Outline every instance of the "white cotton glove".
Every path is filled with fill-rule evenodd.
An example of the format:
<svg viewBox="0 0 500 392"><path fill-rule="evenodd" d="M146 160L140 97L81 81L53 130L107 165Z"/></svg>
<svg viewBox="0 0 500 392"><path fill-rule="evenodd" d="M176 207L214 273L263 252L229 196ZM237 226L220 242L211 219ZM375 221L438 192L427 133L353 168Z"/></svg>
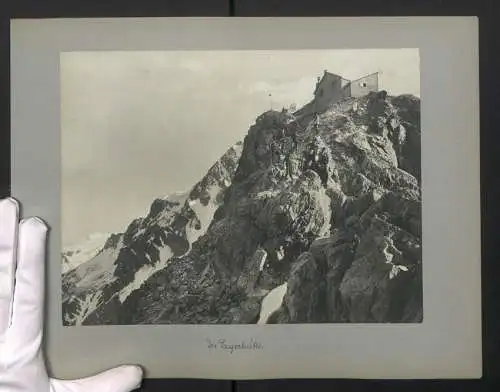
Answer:
<svg viewBox="0 0 500 392"><path fill-rule="evenodd" d="M41 348L43 331L45 262L46 241L48 228L39 218L30 218L19 222L19 205L16 200L9 198L0 200L0 392L129 392L139 387L142 380L142 370L136 366L122 366L88 378L70 381L51 379L47 373Z"/></svg>

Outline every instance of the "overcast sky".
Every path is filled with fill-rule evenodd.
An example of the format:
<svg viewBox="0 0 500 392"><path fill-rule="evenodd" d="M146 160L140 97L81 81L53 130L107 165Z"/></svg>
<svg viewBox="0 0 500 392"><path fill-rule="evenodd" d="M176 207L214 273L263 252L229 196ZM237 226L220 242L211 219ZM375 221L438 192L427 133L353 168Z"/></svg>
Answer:
<svg viewBox="0 0 500 392"><path fill-rule="evenodd" d="M379 87L393 94L410 93L420 96L419 55L416 49L378 50L314 50L262 52L258 51L178 52L74 52L61 54L62 155L63 219L63 245L79 243L94 232L122 232L131 220L146 213L155 197L186 190L196 183L229 146L242 139L257 116L271 107L279 109L294 103L299 107L311 100L316 79L325 69L351 80L373 72L381 72Z"/></svg>

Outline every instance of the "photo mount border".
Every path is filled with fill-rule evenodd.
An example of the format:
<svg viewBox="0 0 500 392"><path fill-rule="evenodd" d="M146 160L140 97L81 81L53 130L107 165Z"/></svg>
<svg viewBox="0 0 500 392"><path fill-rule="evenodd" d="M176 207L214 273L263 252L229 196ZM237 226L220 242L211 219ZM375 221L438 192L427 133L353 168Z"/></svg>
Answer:
<svg viewBox="0 0 500 392"><path fill-rule="evenodd" d="M481 332L480 234L477 17L433 17L428 18L308 18L250 19L200 18L68 20L14 20L11 28L12 128L12 194L20 199L26 214L40 216L51 225L49 248L47 353L52 370L57 378L78 377L115 365L132 362L143 364L151 378L260 379L283 378L480 378L482 373ZM62 328L60 302L60 244L58 226L60 210L59 88L58 57L62 50L150 50L313 49L384 48L419 48L421 57L423 225L424 321L418 325L269 325L262 328L254 326L107 326L72 328ZM203 339L222 335L229 341L253 338L263 343L264 350L233 354L205 351ZM443 154L451 139L454 143L452 153ZM317 338L332 329L331 339ZM412 355L412 367L407 366L407 355ZM291 22L296 29L294 34L289 28ZM300 359L292 354L300 351ZM463 83L453 83L458 77Z"/></svg>

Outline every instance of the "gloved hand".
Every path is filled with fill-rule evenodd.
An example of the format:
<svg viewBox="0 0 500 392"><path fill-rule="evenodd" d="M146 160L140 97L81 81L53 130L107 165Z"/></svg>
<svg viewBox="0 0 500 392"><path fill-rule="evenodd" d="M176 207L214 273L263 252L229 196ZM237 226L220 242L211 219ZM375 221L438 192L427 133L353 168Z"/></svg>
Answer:
<svg viewBox="0 0 500 392"><path fill-rule="evenodd" d="M12 198L0 200L0 392L129 392L139 387L142 380L142 370L136 366L122 366L88 378L70 381L64 381L50 378L47 373L41 348L43 331L45 262L46 239L48 229L44 222L37 218L30 218L19 222L19 204Z"/></svg>

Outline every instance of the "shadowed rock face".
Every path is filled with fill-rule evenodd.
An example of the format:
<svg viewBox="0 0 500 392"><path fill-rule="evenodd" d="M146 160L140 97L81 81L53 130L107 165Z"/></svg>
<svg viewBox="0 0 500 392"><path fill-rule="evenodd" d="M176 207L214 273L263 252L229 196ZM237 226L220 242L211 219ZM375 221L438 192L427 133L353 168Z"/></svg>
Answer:
<svg viewBox="0 0 500 392"><path fill-rule="evenodd" d="M286 292L280 307L269 317L268 323L341 323L421 322L422 318L422 279L420 161L420 99L410 96L390 97L383 91L359 98L349 98L321 113L317 118L296 118L285 112L270 111L262 114L248 132L238 153L227 154L191 192L189 198L207 206L213 198L212 185L217 184L216 204L208 222L198 217L204 213L186 203L180 208L165 200L154 201L149 216L133 222L122 240L111 241L111 245L122 247L114 263L113 281L105 286L106 300L85 318L83 324L257 323L263 299L274 288L287 282ZM168 262L152 273L120 302L114 294L132 281L143 264L154 264L165 245L170 249ZM185 228L203 225L203 234L193 237ZM152 225L169 211L169 220ZM222 166L224 173L218 181L215 174Z"/></svg>

